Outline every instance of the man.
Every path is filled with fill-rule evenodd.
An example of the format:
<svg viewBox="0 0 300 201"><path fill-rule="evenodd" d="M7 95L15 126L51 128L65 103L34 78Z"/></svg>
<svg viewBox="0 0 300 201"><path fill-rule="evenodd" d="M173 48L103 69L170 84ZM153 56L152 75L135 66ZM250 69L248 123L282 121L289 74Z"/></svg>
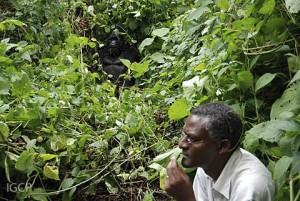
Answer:
<svg viewBox="0 0 300 201"><path fill-rule="evenodd" d="M176 159L172 159L167 168L168 177L165 186L165 190L178 201L272 201L274 196L274 184L270 173L260 161L254 155L239 147L242 131L242 123L239 117L233 112L229 106L222 103L211 103L202 105L192 111L191 115L187 119L183 129L184 138L178 143L183 155L182 164L185 167L198 167L193 184L191 182L188 176L177 166Z"/></svg>

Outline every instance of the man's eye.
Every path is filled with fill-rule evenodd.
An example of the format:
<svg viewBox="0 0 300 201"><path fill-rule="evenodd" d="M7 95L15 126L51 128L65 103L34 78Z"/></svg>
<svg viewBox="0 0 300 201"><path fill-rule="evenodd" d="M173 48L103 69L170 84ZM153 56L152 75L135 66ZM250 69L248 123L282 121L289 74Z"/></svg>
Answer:
<svg viewBox="0 0 300 201"><path fill-rule="evenodd" d="M194 142L195 140L187 136L186 138L188 142Z"/></svg>

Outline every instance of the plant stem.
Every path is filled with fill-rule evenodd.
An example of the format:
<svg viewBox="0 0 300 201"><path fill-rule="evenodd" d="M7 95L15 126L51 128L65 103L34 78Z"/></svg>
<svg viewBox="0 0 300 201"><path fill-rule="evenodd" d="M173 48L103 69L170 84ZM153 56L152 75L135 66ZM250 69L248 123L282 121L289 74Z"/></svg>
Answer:
<svg viewBox="0 0 300 201"><path fill-rule="evenodd" d="M294 201L294 197L293 186L293 179L291 173L289 177L289 181L290 195L290 201Z"/></svg>

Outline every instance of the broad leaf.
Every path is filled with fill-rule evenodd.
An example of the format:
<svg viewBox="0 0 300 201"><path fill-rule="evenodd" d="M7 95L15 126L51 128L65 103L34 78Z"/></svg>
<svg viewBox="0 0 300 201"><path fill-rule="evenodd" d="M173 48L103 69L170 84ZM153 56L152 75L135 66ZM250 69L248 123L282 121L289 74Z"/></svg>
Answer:
<svg viewBox="0 0 300 201"><path fill-rule="evenodd" d="M238 73L238 77L239 87L243 90L245 90L251 87L252 87L253 83L253 75L248 71L243 71Z"/></svg>
<svg viewBox="0 0 300 201"><path fill-rule="evenodd" d="M148 71L150 62L150 60L147 60L142 63L138 63L136 62L132 63L130 67L129 67L133 72L133 77L135 78L142 77L140 76L144 75L144 73Z"/></svg>
<svg viewBox="0 0 300 201"><path fill-rule="evenodd" d="M273 120L271 121L267 121L259 124L255 126L246 132L246 135L252 135L269 142L277 142L280 140L284 133L285 132L281 130L280 125L281 120Z"/></svg>
<svg viewBox="0 0 300 201"><path fill-rule="evenodd" d="M299 69L292 79L289 84L289 85L299 80L300 80L300 71Z"/></svg>
<svg viewBox="0 0 300 201"><path fill-rule="evenodd" d="M125 59L120 59L121 62L128 68L130 68L131 64L131 62L129 60Z"/></svg>
<svg viewBox="0 0 300 201"><path fill-rule="evenodd" d="M12 85L12 95L19 97L21 97L28 96L31 92L33 88L32 89L32 85L28 76L27 73L23 72L22 73L22 77L20 80L19 78L14 81Z"/></svg>
<svg viewBox="0 0 300 201"><path fill-rule="evenodd" d="M23 151L19 157L16 163L15 167L19 170L27 173L31 173L34 167L34 161L36 153L30 150L26 151Z"/></svg>
<svg viewBox="0 0 300 201"><path fill-rule="evenodd" d="M258 90L259 90L268 84L275 78L276 74L266 73L258 79L255 85L255 91L258 92Z"/></svg>
<svg viewBox="0 0 300 201"><path fill-rule="evenodd" d="M167 28L161 28L159 29L155 29L152 33L154 36L163 37L167 34L169 33L169 29Z"/></svg>
<svg viewBox="0 0 300 201"><path fill-rule="evenodd" d="M45 176L51 179L56 180L60 180L59 177L59 171L57 166L54 166L47 164L44 167L44 168L43 172Z"/></svg>
<svg viewBox="0 0 300 201"><path fill-rule="evenodd" d="M189 108L186 100L185 99L181 99L176 101L171 105L171 106L168 111L169 118L173 120L178 120L189 115Z"/></svg>
<svg viewBox="0 0 300 201"><path fill-rule="evenodd" d="M282 113L287 112L295 112L299 111L300 107L300 83L298 83L291 86L291 87L285 90L283 94L280 98L276 100L272 106L270 114L271 119L274 119L279 118Z"/></svg>
<svg viewBox="0 0 300 201"><path fill-rule="evenodd" d="M165 153L161 154L157 156L153 159L153 162L159 163L159 164L163 165L164 162L165 164L165 161L169 161L171 157L171 156L175 156L177 158L182 151L179 147L177 147Z"/></svg>
<svg viewBox="0 0 300 201"><path fill-rule="evenodd" d="M210 10L206 7L201 7L199 8L198 8L189 13L189 15L187 21L191 21L197 19L198 19L206 12Z"/></svg>
<svg viewBox="0 0 300 201"><path fill-rule="evenodd" d="M159 173L160 187L163 191L165 189L165 185L167 178L168 174L167 176L167 172L166 168L162 168Z"/></svg>
<svg viewBox="0 0 300 201"><path fill-rule="evenodd" d="M228 1L229 0L221 0L218 4L218 5L221 9L222 10L227 11L229 9L230 5Z"/></svg>
<svg viewBox="0 0 300 201"><path fill-rule="evenodd" d="M32 62L31 57L29 53L29 51L27 51L23 53L20 57L30 62Z"/></svg>
<svg viewBox="0 0 300 201"><path fill-rule="evenodd" d="M148 46L152 44L154 40L153 38L147 38L143 40L138 49L139 49L140 52L142 52L146 46Z"/></svg>
<svg viewBox="0 0 300 201"><path fill-rule="evenodd" d="M0 29L2 32L5 28L5 26L1 21L0 23Z"/></svg>
<svg viewBox="0 0 300 201"><path fill-rule="evenodd" d="M275 165L274 172L274 179L276 180L281 179L281 178L287 171L290 166L293 159L292 157L283 156L283 157L278 160Z"/></svg>
<svg viewBox="0 0 300 201"><path fill-rule="evenodd" d="M273 11L275 7L275 0L267 0L266 2L265 0L262 8L260 8L259 13L264 14L271 14Z"/></svg>
<svg viewBox="0 0 300 201"><path fill-rule="evenodd" d="M2 122L0 122L0 142L6 140L9 135L9 128L7 124Z"/></svg>
<svg viewBox="0 0 300 201"><path fill-rule="evenodd" d="M40 158L44 161L47 161L52 159L56 157L57 157L57 155L51 154L39 154L38 158Z"/></svg>
<svg viewBox="0 0 300 201"><path fill-rule="evenodd" d="M294 56L290 56L288 59L288 66L290 71L295 73L296 72L299 70L300 70L300 57L296 56L292 55Z"/></svg>
<svg viewBox="0 0 300 201"><path fill-rule="evenodd" d="M37 188L35 189L31 192L31 196L34 200L41 201L45 201L49 200L47 198L45 189L41 188Z"/></svg>
<svg viewBox="0 0 300 201"><path fill-rule="evenodd" d="M74 179L71 178L67 178L63 180L61 184L61 188L64 189L66 189L70 187L75 183Z"/></svg>
<svg viewBox="0 0 300 201"><path fill-rule="evenodd" d="M16 161L17 161L19 157L19 155L12 153L8 151L5 151L6 155L11 159L9 160Z"/></svg>
<svg viewBox="0 0 300 201"><path fill-rule="evenodd" d="M0 56L0 63L1 65L6 64L7 65L12 63L12 60L10 58L2 56Z"/></svg>
<svg viewBox="0 0 300 201"><path fill-rule="evenodd" d="M5 23L6 25L6 23L15 25L20 26L26 26L26 24L18 20L8 19L10 20L6 20L2 23Z"/></svg>
<svg viewBox="0 0 300 201"><path fill-rule="evenodd" d="M150 59L158 63L164 63L165 61L165 55L159 52L156 52L150 56Z"/></svg>

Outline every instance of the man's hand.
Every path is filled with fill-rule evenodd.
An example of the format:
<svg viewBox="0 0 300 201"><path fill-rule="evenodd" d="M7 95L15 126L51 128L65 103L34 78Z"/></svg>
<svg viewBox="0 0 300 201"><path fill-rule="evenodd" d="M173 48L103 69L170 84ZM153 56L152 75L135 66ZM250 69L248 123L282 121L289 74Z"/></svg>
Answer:
<svg viewBox="0 0 300 201"><path fill-rule="evenodd" d="M184 171L177 166L177 162L175 157L173 157L168 165L167 170L168 177L166 181L165 187L165 191L178 201L195 201L194 193L193 191L192 184L187 174L183 172Z"/></svg>

